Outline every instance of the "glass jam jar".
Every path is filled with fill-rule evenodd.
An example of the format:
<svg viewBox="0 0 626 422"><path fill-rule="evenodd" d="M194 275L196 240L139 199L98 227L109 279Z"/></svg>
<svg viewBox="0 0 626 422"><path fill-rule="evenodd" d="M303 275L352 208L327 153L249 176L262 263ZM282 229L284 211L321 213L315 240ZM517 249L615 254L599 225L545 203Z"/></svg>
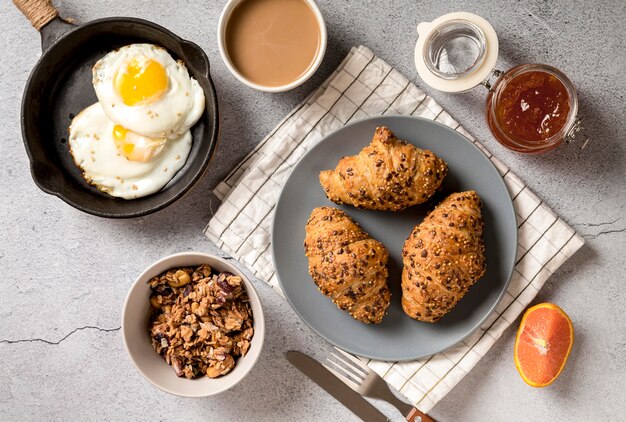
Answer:
<svg viewBox="0 0 626 422"><path fill-rule="evenodd" d="M494 29L485 19L473 14L462 11L445 15L431 22L420 23L417 28L419 36L415 51L415 61L418 74L430 86L443 92L463 92L483 84L489 91L486 103L486 118L490 129L496 139L507 148L524 153L542 153L552 150L565 142L573 144L584 150L590 140L584 133L578 115L578 100L574 86L562 72L551 66L540 64L524 64L503 72L495 69L498 53L498 39ZM497 78L494 83L489 80L493 77Z"/></svg>

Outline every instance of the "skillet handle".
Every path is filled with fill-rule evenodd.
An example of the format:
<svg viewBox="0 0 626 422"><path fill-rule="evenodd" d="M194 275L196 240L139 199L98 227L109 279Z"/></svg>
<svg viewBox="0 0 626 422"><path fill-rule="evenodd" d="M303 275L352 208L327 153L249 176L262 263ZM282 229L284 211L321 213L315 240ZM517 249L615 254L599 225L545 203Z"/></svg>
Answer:
<svg viewBox="0 0 626 422"><path fill-rule="evenodd" d="M189 41L184 40L180 43L184 56L186 64L192 64L199 73L206 77L209 77L210 67L209 59L206 54L201 47L194 43Z"/></svg>
<svg viewBox="0 0 626 422"><path fill-rule="evenodd" d="M17 7L28 19L31 23L38 31L52 20L58 16L58 12L51 2L51 0L13 0L13 2Z"/></svg>

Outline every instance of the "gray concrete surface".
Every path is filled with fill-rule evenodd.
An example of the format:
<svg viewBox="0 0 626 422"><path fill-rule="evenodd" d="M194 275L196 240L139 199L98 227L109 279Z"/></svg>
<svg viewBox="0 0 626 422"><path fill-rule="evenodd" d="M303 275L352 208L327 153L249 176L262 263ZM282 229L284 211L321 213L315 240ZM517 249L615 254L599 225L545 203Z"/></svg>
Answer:
<svg viewBox="0 0 626 422"><path fill-rule="evenodd" d="M574 149L565 147L545 156L527 157L505 150L490 136L483 117L484 91L480 89L461 95L446 95L422 86L588 240L584 248L551 278L536 300L556 302L575 320L576 341L570 361L560 379L548 389L533 389L524 385L513 364L514 328L510 328L474 370L431 412L440 421L482 421L623 420L626 403L626 327L624 281L626 246L626 200L624 155L626 72L624 24L626 3L609 1L475 1L393 0L319 1L329 29L329 48L322 66L310 81L293 92L272 95L256 92L235 81L220 60L215 39L216 20L225 1L118 0L102 2L54 0L63 15L81 22L108 16L136 16L154 21L203 46L212 61L212 74L219 93L222 135L218 152L210 171L184 199L158 214L134 220L110 221L85 215L37 189L31 179L19 128L20 101L27 76L40 54L39 36L9 1L0 2L0 226L0 420L318 420L355 420L353 415L289 365L282 356L287 349L299 349L323 359L331 348L299 321L289 305L263 283L256 283L265 307L268 328L265 349L257 365L243 383L219 397L189 400L172 397L155 389L137 373L124 352L119 329L121 308L128 288L142 269L158 258L177 251L196 250L221 253L200 233L217 204L210 190L285 114L330 73L353 45L365 44L419 85L412 61L416 24L455 10L473 11L488 19L498 32L501 44L499 68L530 62L550 63L562 69L578 87L582 112L594 144L579 159ZM392 420L400 416L387 405L376 403Z"/></svg>

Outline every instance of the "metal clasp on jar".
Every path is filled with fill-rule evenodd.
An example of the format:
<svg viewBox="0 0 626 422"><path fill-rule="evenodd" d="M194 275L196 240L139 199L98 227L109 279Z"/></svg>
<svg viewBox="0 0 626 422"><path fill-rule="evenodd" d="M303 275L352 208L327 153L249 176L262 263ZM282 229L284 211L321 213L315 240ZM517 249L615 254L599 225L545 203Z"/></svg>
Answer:
<svg viewBox="0 0 626 422"><path fill-rule="evenodd" d="M485 86L489 91L493 91L492 88L491 78L493 77L498 78L502 76L505 72L495 69L493 69L487 78L481 82L481 85Z"/></svg>
<svg viewBox="0 0 626 422"><path fill-rule="evenodd" d="M590 138L586 134L579 118L576 118L575 122L565 135L564 139L566 143L576 145L581 151L585 149L590 141Z"/></svg>

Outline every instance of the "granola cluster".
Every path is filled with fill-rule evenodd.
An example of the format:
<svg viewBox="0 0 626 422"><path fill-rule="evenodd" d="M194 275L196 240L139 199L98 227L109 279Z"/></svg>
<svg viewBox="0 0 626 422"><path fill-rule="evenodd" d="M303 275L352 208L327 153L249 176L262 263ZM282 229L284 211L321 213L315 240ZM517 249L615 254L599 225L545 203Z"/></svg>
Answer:
<svg viewBox="0 0 626 422"><path fill-rule="evenodd" d="M148 282L152 290L150 301L150 317L149 330L154 349L173 367L179 377L195 378L204 375L213 378L226 374L235 366L235 358L246 354L250 346L250 342L254 333L252 315L248 298L241 278L230 273L216 273L208 264L194 267L173 268L153 278Z"/></svg>

